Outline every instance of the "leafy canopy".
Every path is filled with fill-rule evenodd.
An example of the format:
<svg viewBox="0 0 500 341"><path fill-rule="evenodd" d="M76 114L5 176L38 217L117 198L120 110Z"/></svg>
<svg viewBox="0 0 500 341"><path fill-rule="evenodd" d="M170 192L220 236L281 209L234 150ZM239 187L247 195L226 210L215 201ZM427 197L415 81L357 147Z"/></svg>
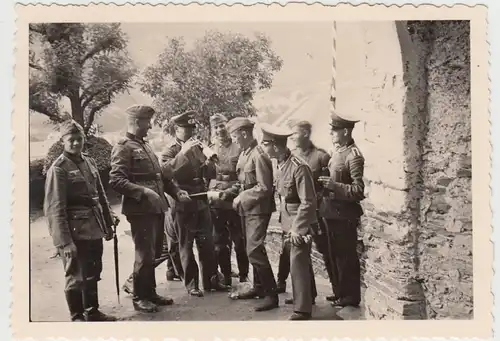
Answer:
<svg viewBox="0 0 500 341"><path fill-rule="evenodd" d="M135 68L127 51L127 39L118 23L106 24L56 23L45 23L41 24L30 24L29 29L30 55L29 105L30 111L47 115L53 122L60 122L68 118L60 109L60 101L64 98L69 99L71 110L70 116L84 127L87 134L92 131L95 118L110 104L115 96L127 90L131 85L132 78L136 73Z"/></svg>
<svg viewBox="0 0 500 341"><path fill-rule="evenodd" d="M251 101L257 90L271 88L273 75L281 69L283 63L280 57L276 55L272 49L270 40L262 34L258 33L252 38L239 34L208 31L203 38L197 40L189 50L182 38L174 38L170 39L165 49L160 55L156 63L146 68L139 82L141 90L153 98L153 104L160 114L156 118L156 123L160 123L166 119L189 110L194 110L199 114L197 118L203 129L209 127L209 117L215 113L222 113L231 118L235 116L255 116L256 110Z"/></svg>

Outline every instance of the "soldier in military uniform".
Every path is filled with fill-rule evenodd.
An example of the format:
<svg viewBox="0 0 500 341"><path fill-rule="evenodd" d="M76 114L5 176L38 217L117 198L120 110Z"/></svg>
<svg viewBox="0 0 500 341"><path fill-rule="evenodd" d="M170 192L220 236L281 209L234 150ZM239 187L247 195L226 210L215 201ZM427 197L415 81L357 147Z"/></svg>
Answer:
<svg viewBox="0 0 500 341"><path fill-rule="evenodd" d="M276 282L266 251L264 243L271 214L276 210L274 198L273 173L271 161L253 135L253 122L246 118L238 117L229 121L226 127L234 143L240 146L242 152L239 157L236 168L239 182L223 192L221 199L233 202L233 208L242 216L242 225L245 233L246 249L249 260L254 270L253 290L239 296L240 299L250 299L258 297L264 297L264 302L260 305L256 306L255 311L262 311L278 308L279 300L276 290Z"/></svg>
<svg viewBox="0 0 500 341"><path fill-rule="evenodd" d="M289 320L307 320L311 318L313 299L313 278L311 258L312 229L317 223L317 200L313 176L310 168L304 160L294 155L287 147L287 138L292 135L291 131L277 128L266 124L261 125L263 134L261 143L266 153L272 158L277 159L279 176L277 176L276 187L281 200L280 209L282 230L287 234L287 238L290 245L289 254L293 293L294 312Z"/></svg>
<svg viewBox="0 0 500 341"><path fill-rule="evenodd" d="M58 250L63 263L65 274L65 294L72 321L113 321L117 319L99 311L98 284L102 270L103 238L110 241L113 237L113 224L114 216L111 210L94 160L82 152L85 140L85 135L82 127L74 121L70 121L63 124L60 131L64 150L48 170L45 185L44 212L48 219L49 230L54 244Z"/></svg>
<svg viewBox="0 0 500 341"><path fill-rule="evenodd" d="M204 294L199 288L199 269L193 253L193 244L196 239L201 264L203 287L205 291L220 290L227 290L219 282L212 233L213 229L208 202L204 200L194 200L188 203L177 203L173 209L175 234L170 242L178 245L179 254L183 270L185 287L190 295L200 297ZM172 117L171 120L175 128L175 138L162 152L162 163L171 169L175 180L181 188L192 194L206 191L207 157L203 154L200 142L193 138L196 125L194 121L195 112L189 111L182 114ZM175 253L171 253L172 258L178 257ZM176 252L173 248L170 252Z"/></svg>
<svg viewBox="0 0 500 341"><path fill-rule="evenodd" d="M292 150L292 153L307 162L312 171L318 200L317 205L318 225L313 226L312 233L314 242L318 251L321 253L332 288L333 295L325 297L328 300L333 302L336 298L335 293L336 273L331 265L330 254L330 243L325 225L319 215L319 208L321 201L323 189L318 177L329 175L328 164L331 156L324 150L315 146L311 139L312 126L310 122L304 120L302 121L293 121L289 122L289 126L293 133L290 139L294 142L296 148ZM278 290L284 292L286 288L286 280L290 270L289 249L289 244L284 243L284 249L280 256L278 278ZM316 286L314 281L313 293L313 297L316 297Z"/></svg>
<svg viewBox="0 0 500 341"><path fill-rule="evenodd" d="M135 258L133 276L133 305L136 310L144 312L156 312L159 305L171 305L174 300L157 295L154 265L155 259L161 255L164 233L165 212L168 208L165 192L180 202L190 201L189 196L174 183L168 171L161 166L157 157L149 145L144 139L151 128L151 120L155 112L150 106L135 105L126 109L128 130L125 137L120 140L113 148L111 158L110 185L118 193L123 194L122 207L122 212L130 223L132 236L135 246Z"/></svg>
<svg viewBox="0 0 500 341"><path fill-rule="evenodd" d="M335 292L337 297L331 305L340 306L358 306L360 302L360 265L357 250L357 231L363 211L359 201L364 200L364 183L363 179L364 165L364 158L352 137L352 131L357 121L347 120L332 112L331 123L331 135L335 149L328 165L330 176L321 176L319 179L325 190L320 207L320 214L323 218L331 240L331 259L338 274Z"/></svg>
<svg viewBox="0 0 500 341"><path fill-rule="evenodd" d="M237 212L233 210L230 202L224 201L214 201L211 205L212 220L214 227L214 241L217 260L224 278L224 285L231 285L231 246L233 241L238 265L240 282L246 282L248 277L249 263L245 248L245 242L241 224L241 220ZM238 182L236 171L236 166L240 152L240 148L237 144L233 143L227 131L225 126L228 120L223 114L215 114L210 117L211 130L215 137L215 143L210 146L217 154L219 160L217 164L214 164L209 185L209 190L216 191L220 191L225 190Z"/></svg>

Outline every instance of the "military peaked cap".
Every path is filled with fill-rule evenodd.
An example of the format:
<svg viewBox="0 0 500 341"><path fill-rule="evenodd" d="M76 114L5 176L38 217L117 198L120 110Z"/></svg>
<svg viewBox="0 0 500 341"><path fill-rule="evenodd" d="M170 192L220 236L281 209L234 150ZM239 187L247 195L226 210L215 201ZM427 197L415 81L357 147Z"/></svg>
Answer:
<svg viewBox="0 0 500 341"><path fill-rule="evenodd" d="M129 118L144 119L151 119L155 113L155 111L151 106L143 105L133 105L126 109L126 112Z"/></svg>
<svg viewBox="0 0 500 341"><path fill-rule="evenodd" d="M289 130L284 128L277 127L266 123L262 123L260 126L261 129L263 134L262 137L262 141L271 142L284 141L288 140L286 139L294 133Z"/></svg>
<svg viewBox="0 0 500 341"><path fill-rule="evenodd" d="M216 113L210 117L210 124L212 125L221 124L219 123L224 123L228 122L228 120L226 116L222 114L218 113Z"/></svg>
<svg viewBox="0 0 500 341"><path fill-rule="evenodd" d="M196 113L195 111L189 110L179 115L173 116L171 119L172 124L182 127L196 127L195 115Z"/></svg>
<svg viewBox="0 0 500 341"><path fill-rule="evenodd" d="M336 112L331 112L331 118L330 125L332 129L337 129L354 128L355 124L360 121L358 120L348 120L339 116Z"/></svg>
<svg viewBox="0 0 500 341"><path fill-rule="evenodd" d="M243 117L238 117L234 118L228 122L226 127L229 133L231 133L237 130L244 128L253 128L254 126L254 121L253 123L250 119Z"/></svg>
<svg viewBox="0 0 500 341"><path fill-rule="evenodd" d="M63 121L65 122L61 123L59 131L60 131L60 135L61 139L64 136L75 133L79 133L83 135L84 135L84 130L82 126L74 120L70 119L72 120Z"/></svg>

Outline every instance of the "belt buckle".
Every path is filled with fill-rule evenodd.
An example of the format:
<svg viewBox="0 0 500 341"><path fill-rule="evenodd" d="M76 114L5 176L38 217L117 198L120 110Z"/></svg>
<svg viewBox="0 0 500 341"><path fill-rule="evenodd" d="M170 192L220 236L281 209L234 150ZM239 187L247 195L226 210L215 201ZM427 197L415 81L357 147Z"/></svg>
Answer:
<svg viewBox="0 0 500 341"><path fill-rule="evenodd" d="M230 175L224 174L221 175L222 181L229 181L230 179Z"/></svg>
<svg viewBox="0 0 500 341"><path fill-rule="evenodd" d="M161 180L161 174L160 173L156 173L156 178L159 180Z"/></svg>

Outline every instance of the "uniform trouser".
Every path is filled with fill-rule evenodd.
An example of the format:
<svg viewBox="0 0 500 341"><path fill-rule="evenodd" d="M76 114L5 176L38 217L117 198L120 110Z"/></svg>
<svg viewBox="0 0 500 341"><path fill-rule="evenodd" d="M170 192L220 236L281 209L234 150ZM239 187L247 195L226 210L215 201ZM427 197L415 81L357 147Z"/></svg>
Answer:
<svg viewBox="0 0 500 341"><path fill-rule="evenodd" d="M272 269L269 261L264 243L266 237L268 225L271 217L270 213L263 215L250 215L241 217L245 235L246 249L249 260L252 265L254 272L254 288L263 295L268 296L276 295L276 283Z"/></svg>
<svg viewBox="0 0 500 341"><path fill-rule="evenodd" d="M279 262L278 274L277 279L278 277L278 282L286 282L288 276L291 271L291 250L293 246L290 242L284 240L286 235L283 235L283 244L280 255ZM310 262L309 272L310 276L311 284L311 291L313 299L317 297L317 290L315 280L315 276L314 271L312 266L312 262ZM293 282L293 275L292 280Z"/></svg>
<svg viewBox="0 0 500 341"><path fill-rule="evenodd" d="M180 259L183 274L182 274L185 286L188 291L195 289L199 289L199 268L194 256L193 247L195 240L197 246L201 270L203 285L205 291L211 287L211 280L217 273L217 264L215 260L214 244L212 235L213 229L209 208L208 207L195 211L175 211L174 216L174 226L175 232L169 240L170 246L170 254L175 264L175 259Z"/></svg>
<svg viewBox="0 0 500 341"><path fill-rule="evenodd" d="M156 293L155 266L155 258L161 254L164 232L164 214L145 214L143 215L130 215L126 217L131 226L131 233L135 248L135 257L133 275L134 295L134 299L141 300L146 300L151 298Z"/></svg>
<svg viewBox="0 0 500 341"><path fill-rule="evenodd" d="M98 287L97 283L100 279L100 275L102 271L103 239L95 239L93 240L73 240L77 251L75 257L66 257L60 247L59 250L64 268L65 272L65 293L72 320L83 314L84 310L90 313L99 308L98 297Z"/></svg>
<svg viewBox="0 0 500 341"><path fill-rule="evenodd" d="M214 231L213 231L215 251L218 264L222 273L226 278L230 278L231 272L231 248L233 242L240 276L247 276L249 271L249 262L245 247L245 241L241 224L241 219L237 212L233 210L213 208L211 211Z"/></svg>
<svg viewBox="0 0 500 341"><path fill-rule="evenodd" d="M331 246L332 271L336 277L333 284L335 288L334 293L339 298L347 298L359 303L361 297L360 276L360 264L357 251L357 230L359 223L359 219L347 220L340 220L324 219L327 229Z"/></svg>
<svg viewBox="0 0 500 341"><path fill-rule="evenodd" d="M311 244L309 243L298 246L296 246L290 243L290 251L289 255L290 261L290 271L292 283L292 287L294 311L299 312L308 313L312 313L312 301L317 295L315 287L314 274L312 270L311 253Z"/></svg>

